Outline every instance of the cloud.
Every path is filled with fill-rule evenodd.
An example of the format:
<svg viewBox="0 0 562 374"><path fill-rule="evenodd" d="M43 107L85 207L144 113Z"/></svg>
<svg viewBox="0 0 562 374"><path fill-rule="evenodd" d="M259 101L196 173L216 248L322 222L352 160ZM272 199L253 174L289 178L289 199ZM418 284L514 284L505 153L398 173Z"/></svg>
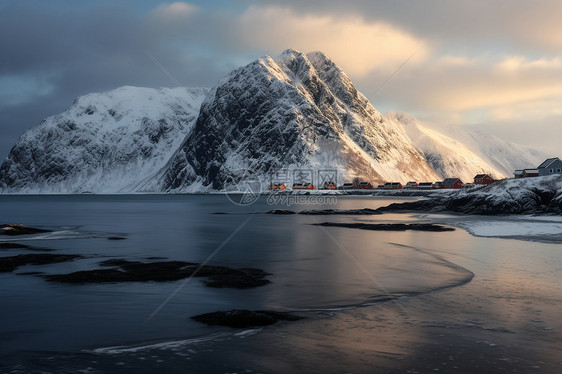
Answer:
<svg viewBox="0 0 562 374"><path fill-rule="evenodd" d="M392 71L411 55L416 54L416 61L422 61L428 56L430 48L427 42L387 23L381 22L369 22L359 16L343 16L300 14L287 8L275 7L251 7L232 25L239 39L246 48L260 48L270 51L279 51L289 47L305 51L321 50L329 55L347 72L356 77L360 77L376 69L386 72Z"/></svg>
<svg viewBox="0 0 562 374"><path fill-rule="evenodd" d="M474 122L507 122L522 118L558 118L562 92L562 35L559 31L559 16L562 12L562 1L545 0L532 3L521 0L505 1L501 0L417 1L323 0L246 0L230 1L228 7L216 6L227 2L169 2L157 4L104 0L87 4L61 0L45 2L23 0L0 6L0 50L7 51L0 58L0 123L4 136L17 136L46 116L65 110L77 95L108 90L123 85L158 87L180 84L188 86L212 86L224 74L265 54L275 56L288 47L305 51L322 50L346 71L358 87L382 111L393 109L459 123ZM413 58L377 92L378 87L413 53ZM174 77L174 81L147 56L154 56ZM8 152L0 146L0 159Z"/></svg>
<svg viewBox="0 0 562 374"><path fill-rule="evenodd" d="M52 92L54 88L48 76L8 76L0 76L0 109L10 106L17 106L31 102L38 97L48 95Z"/></svg>
<svg viewBox="0 0 562 374"><path fill-rule="evenodd" d="M557 54L562 46L562 33L560 33L560 14L562 14L562 3L558 0L539 0L531 4L524 0L457 0L453 1L431 0L420 1L402 0L387 1L383 0L325 0L320 3L315 0L246 0L251 4L288 7L301 14L328 15L336 17L352 15L360 15L369 21L383 21L405 30L410 33L452 49L459 48L476 50L491 47L508 48L514 51L539 51Z"/></svg>
<svg viewBox="0 0 562 374"><path fill-rule="evenodd" d="M514 117L521 116L523 112L532 112L538 115L542 112L543 116L556 114L559 110L560 97L562 97L562 58L546 59L529 59L522 56L481 56L473 59L461 56L444 56L431 58L424 64L408 67L393 79L382 94L390 96L396 101L402 103L404 107L431 112L465 113L465 122L469 115L479 112L480 116L501 117L506 120L509 114ZM368 81L359 83L360 85L373 86L384 77L380 73L369 77ZM535 105L540 109L532 110Z"/></svg>

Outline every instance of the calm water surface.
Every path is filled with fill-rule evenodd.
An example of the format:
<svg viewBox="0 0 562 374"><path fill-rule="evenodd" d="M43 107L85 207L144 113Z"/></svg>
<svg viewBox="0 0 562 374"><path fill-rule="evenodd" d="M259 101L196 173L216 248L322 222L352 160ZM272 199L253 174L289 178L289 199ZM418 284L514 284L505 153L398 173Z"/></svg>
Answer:
<svg viewBox="0 0 562 374"><path fill-rule="evenodd" d="M0 196L0 223L18 223L52 229L53 233L14 238L0 237L0 242L15 240L39 250L83 255L84 259L58 264L22 267L11 273L0 273L0 368L5 372L207 372L374 372L376 368L389 372L434 372L469 372L479 371L559 372L562 368L560 311L562 306L562 244L473 237L461 229L450 232L378 232L311 225L320 222L402 222L417 221L455 224L475 217L394 214L371 216L318 216L262 214L270 209L375 208L399 201L369 197L337 197L336 205L269 206L264 198L249 206L234 205L223 195L156 195L112 196L81 195L77 196ZM145 261L152 257L238 267L256 267L271 273L271 285L247 290L205 288L200 278L188 281L74 285L48 283L38 275L21 275L30 272L54 274L97 268L100 261L112 258ZM255 330L240 330L203 326L189 319L195 314L236 308L293 311L308 317L303 321ZM38 252L22 249L3 249L1 256ZM117 241L107 240L115 235L127 238Z"/></svg>

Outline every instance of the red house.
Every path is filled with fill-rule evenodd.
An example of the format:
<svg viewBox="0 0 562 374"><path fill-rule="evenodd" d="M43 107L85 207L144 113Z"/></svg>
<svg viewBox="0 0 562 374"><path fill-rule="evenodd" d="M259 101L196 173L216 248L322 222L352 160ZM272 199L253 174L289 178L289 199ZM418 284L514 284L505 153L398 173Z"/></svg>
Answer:
<svg viewBox="0 0 562 374"><path fill-rule="evenodd" d="M399 182L388 182L384 184L383 189L402 189L403 187L401 183Z"/></svg>
<svg viewBox="0 0 562 374"><path fill-rule="evenodd" d="M292 187L293 190L313 190L315 189L313 184L311 183L294 183Z"/></svg>
<svg viewBox="0 0 562 374"><path fill-rule="evenodd" d="M474 178L474 184L490 184L494 182L495 180L488 174L477 174Z"/></svg>
<svg viewBox="0 0 562 374"><path fill-rule="evenodd" d="M539 172L538 169L524 169L523 175L525 178L530 177L537 177L539 176Z"/></svg>
<svg viewBox="0 0 562 374"><path fill-rule="evenodd" d="M336 183L335 183L332 181L326 181L325 183L324 181L323 188L325 190L336 190L337 188Z"/></svg>
<svg viewBox="0 0 562 374"><path fill-rule="evenodd" d="M359 185L360 189L373 189L372 183L363 181L362 183L361 181Z"/></svg>
<svg viewBox="0 0 562 374"><path fill-rule="evenodd" d="M285 184L283 183L271 183L268 189L271 190L285 190L286 188Z"/></svg>
<svg viewBox="0 0 562 374"><path fill-rule="evenodd" d="M447 189L461 189L463 184L462 180L458 178L446 178L441 184L440 188Z"/></svg>

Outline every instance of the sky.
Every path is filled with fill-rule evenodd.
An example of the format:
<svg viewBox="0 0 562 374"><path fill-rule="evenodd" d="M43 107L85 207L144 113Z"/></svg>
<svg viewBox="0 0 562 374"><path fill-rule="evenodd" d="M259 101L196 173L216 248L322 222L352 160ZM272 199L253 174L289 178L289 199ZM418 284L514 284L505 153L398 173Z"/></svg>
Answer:
<svg viewBox="0 0 562 374"><path fill-rule="evenodd" d="M322 50L339 65L379 111L402 111L450 132L460 128L474 129L542 150L555 156L562 156L562 35L560 31L561 1L483 0L376 1L372 0L198 0L179 2L108 0L0 0L0 160L4 159L19 137L46 117L66 110L78 96L93 92L103 92L125 85L152 87L211 87L228 72L265 55L275 57L289 47L305 52Z"/></svg>

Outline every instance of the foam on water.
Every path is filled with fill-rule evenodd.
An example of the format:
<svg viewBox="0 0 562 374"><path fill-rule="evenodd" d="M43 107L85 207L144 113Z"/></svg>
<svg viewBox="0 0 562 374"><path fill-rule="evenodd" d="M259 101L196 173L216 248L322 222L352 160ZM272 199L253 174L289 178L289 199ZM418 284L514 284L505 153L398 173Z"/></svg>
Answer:
<svg viewBox="0 0 562 374"><path fill-rule="evenodd" d="M199 337L179 340L166 341L141 345L119 346L105 347L88 350L84 350L84 352L105 355L113 355L129 353L134 353L153 350L174 350L184 348L188 346L206 342L222 340L234 336L242 338L254 335L260 332L263 329L250 329L239 332L231 331L223 331Z"/></svg>

